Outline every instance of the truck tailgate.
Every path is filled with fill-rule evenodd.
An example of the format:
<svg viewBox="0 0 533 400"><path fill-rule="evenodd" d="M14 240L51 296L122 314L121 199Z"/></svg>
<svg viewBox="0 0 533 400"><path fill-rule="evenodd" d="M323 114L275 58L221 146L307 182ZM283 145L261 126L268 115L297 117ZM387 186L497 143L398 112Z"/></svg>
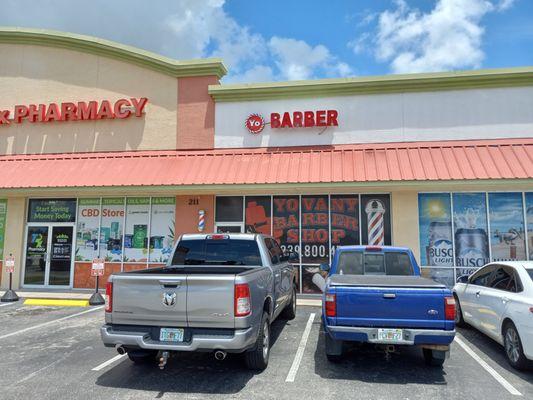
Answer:
<svg viewBox="0 0 533 400"><path fill-rule="evenodd" d="M446 329L444 297L447 291L443 285L430 280L418 277L375 276L348 276L332 275L331 284L335 288L337 308L336 324L347 326L385 327L398 328L413 328Z"/></svg>
<svg viewBox="0 0 533 400"><path fill-rule="evenodd" d="M113 275L113 302L112 323L117 324L146 325L157 326L177 326L182 327L187 325L186 304L187 288L186 275L144 274L127 274ZM168 304L172 304L172 297L175 292L174 305L164 305L163 300L164 294L169 294Z"/></svg>
<svg viewBox="0 0 533 400"><path fill-rule="evenodd" d="M188 275L187 282L187 310L188 326L192 327L215 328L234 328L235 324L234 319L234 291L235 275Z"/></svg>

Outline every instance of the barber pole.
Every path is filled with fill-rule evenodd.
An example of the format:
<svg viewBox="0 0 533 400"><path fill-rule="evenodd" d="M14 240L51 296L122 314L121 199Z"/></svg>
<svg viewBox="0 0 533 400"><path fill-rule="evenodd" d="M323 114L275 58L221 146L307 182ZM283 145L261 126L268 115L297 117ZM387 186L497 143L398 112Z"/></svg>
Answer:
<svg viewBox="0 0 533 400"><path fill-rule="evenodd" d="M205 227L205 211L203 210L199 210L198 229L199 232L203 232Z"/></svg>
<svg viewBox="0 0 533 400"><path fill-rule="evenodd" d="M384 245L384 217L385 209L383 203L379 200L373 199L369 200L366 206L365 211L367 215L368 237L368 245L374 245L379 246Z"/></svg>

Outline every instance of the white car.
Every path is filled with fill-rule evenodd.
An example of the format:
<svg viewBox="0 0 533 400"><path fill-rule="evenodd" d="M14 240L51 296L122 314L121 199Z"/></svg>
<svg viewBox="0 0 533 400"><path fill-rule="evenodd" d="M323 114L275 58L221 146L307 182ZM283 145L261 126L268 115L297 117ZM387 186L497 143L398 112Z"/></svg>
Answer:
<svg viewBox="0 0 533 400"><path fill-rule="evenodd" d="M525 369L533 358L533 261L517 261L515 262L496 262L487 264L468 277L460 277L453 289L454 296L456 300L456 325L460 326L466 323L476 328L504 346L507 358L512 367L519 369Z"/></svg>

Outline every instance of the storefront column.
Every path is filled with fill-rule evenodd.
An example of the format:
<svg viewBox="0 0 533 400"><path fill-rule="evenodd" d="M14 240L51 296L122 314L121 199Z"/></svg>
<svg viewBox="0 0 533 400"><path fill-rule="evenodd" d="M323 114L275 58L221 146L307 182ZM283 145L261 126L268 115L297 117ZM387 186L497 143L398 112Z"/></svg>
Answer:
<svg viewBox="0 0 533 400"><path fill-rule="evenodd" d="M420 263L419 238L418 217L418 193L410 191L408 192L394 192L391 194L392 216L393 246L404 246L412 249L418 263Z"/></svg>
<svg viewBox="0 0 533 400"><path fill-rule="evenodd" d="M23 246L24 238L25 216L25 198L8 198L7 209L7 215L5 231L4 252L4 258L10 254L14 255L15 261L15 271L13 274L13 288L17 290L20 286L20 282L22 274L23 262ZM9 274L5 273L5 268L2 268L2 276L1 285L4 290L9 286Z"/></svg>
<svg viewBox="0 0 533 400"><path fill-rule="evenodd" d="M212 233L214 230L214 195L208 195L196 196L194 195L176 196L176 223L175 240L177 240L179 236L185 233L198 233L199 214L200 210L204 210L204 226L203 233Z"/></svg>

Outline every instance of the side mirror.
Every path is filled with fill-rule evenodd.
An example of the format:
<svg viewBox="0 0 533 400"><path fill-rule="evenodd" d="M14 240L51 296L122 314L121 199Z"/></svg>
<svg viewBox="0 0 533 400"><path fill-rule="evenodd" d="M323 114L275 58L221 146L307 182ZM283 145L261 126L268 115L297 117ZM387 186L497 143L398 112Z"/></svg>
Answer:
<svg viewBox="0 0 533 400"><path fill-rule="evenodd" d="M289 262L299 262L299 258L300 258L298 253L296 252L289 252L288 257Z"/></svg>
<svg viewBox="0 0 533 400"><path fill-rule="evenodd" d="M324 264L320 264L320 270L325 272L329 272L330 270L330 265L326 263L322 263Z"/></svg>
<svg viewBox="0 0 533 400"><path fill-rule="evenodd" d="M469 275L463 275L457 278L457 280L458 283L466 283L464 284L468 283L469 279Z"/></svg>

